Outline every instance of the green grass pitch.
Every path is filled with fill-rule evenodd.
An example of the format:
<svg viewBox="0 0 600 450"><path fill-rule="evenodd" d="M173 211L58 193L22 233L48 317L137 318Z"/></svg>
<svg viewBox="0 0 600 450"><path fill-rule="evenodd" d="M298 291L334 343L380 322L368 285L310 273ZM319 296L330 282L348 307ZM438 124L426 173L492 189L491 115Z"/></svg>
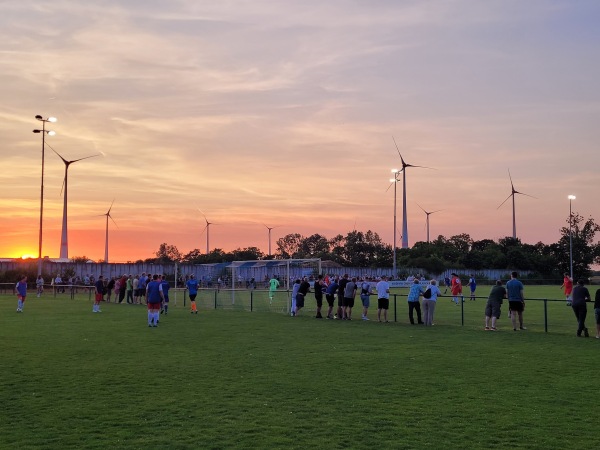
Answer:
<svg viewBox="0 0 600 450"><path fill-rule="evenodd" d="M597 447L598 377L600 366L600 340L595 339L593 308L588 308L589 339L577 338L574 314L561 302L547 302L549 332L545 334L543 302L529 300L525 313L526 331L513 332L504 308L497 333L483 331L484 298L463 303L465 325L461 327L461 309L445 298L439 299L434 328L408 325L405 294L397 297L397 323L314 320L314 298L309 294L306 313L294 319L285 314L285 292L278 292L272 306L265 291L254 292L253 312L249 312L249 296L240 292L232 306L230 291L216 294L212 290L200 293L200 314L191 316L181 296L157 328L147 328L145 306L102 304L102 314L92 314L88 294L36 297L31 291L23 314L16 313L16 296L0 294L0 406L0 449L188 449L273 448L290 449L355 448L360 449L467 448L588 449ZM559 288L553 287L526 287L527 297L562 298ZM490 287L479 287L477 295L486 296ZM375 306L370 309L371 320L376 316ZM355 308L354 317L360 319L360 308Z"/></svg>

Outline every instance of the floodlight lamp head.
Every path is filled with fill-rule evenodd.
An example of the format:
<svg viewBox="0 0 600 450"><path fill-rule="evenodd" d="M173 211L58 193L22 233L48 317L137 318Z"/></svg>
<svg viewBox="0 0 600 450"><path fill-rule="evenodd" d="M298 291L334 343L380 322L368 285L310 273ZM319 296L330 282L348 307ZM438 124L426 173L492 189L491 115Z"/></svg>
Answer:
<svg viewBox="0 0 600 450"><path fill-rule="evenodd" d="M399 170L397 169L391 169L391 172L395 174L399 172Z"/></svg>
<svg viewBox="0 0 600 450"><path fill-rule="evenodd" d="M53 123L57 121L58 120L54 117L49 117L47 120L48 122L52 122Z"/></svg>
<svg viewBox="0 0 600 450"><path fill-rule="evenodd" d="M392 178L388 181L390 181L392 183L396 182L396 179Z"/></svg>
<svg viewBox="0 0 600 450"><path fill-rule="evenodd" d="M36 115L35 117L36 119L41 121L42 119L43 121L43 117L40 115Z"/></svg>
<svg viewBox="0 0 600 450"><path fill-rule="evenodd" d="M42 131L43 130L35 129L34 128L33 133L41 133Z"/></svg>
<svg viewBox="0 0 600 450"><path fill-rule="evenodd" d="M569 195L568 198L570 200L575 200L576 198L576 196L574 195Z"/></svg>
<svg viewBox="0 0 600 450"><path fill-rule="evenodd" d="M57 133L56 132L52 130L48 130L50 131L47 131L47 133L49 136L53 136Z"/></svg>

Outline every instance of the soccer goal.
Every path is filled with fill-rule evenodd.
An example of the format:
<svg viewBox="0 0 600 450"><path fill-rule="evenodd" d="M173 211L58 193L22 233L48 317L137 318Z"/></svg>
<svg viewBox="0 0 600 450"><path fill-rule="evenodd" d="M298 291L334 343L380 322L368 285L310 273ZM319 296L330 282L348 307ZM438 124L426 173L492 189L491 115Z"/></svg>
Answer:
<svg viewBox="0 0 600 450"><path fill-rule="evenodd" d="M321 274L321 259L311 259L262 260L244 261L234 261L227 267L226 286L231 290L231 304L235 305L238 299L245 302L249 296L247 292L252 291L253 310L272 310L284 312L288 312L291 305L291 291L294 280L305 276L312 280ZM278 282L271 282L274 278Z"/></svg>

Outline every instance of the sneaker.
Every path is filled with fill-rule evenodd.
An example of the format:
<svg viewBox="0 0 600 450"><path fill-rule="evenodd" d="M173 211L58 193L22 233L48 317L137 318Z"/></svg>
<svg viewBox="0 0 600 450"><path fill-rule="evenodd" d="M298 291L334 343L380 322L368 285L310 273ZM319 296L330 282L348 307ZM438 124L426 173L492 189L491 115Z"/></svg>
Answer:
<svg viewBox="0 0 600 450"><path fill-rule="evenodd" d="M497 332L497 328L493 327L491 328L490 329L490 330L495 332L496 330Z"/></svg>
<svg viewBox="0 0 600 450"><path fill-rule="evenodd" d="M512 328L514 329L512 330L516 332L518 330L516 328Z"/></svg>
<svg viewBox="0 0 600 450"><path fill-rule="evenodd" d="M594 338L599 339L600 339L600 335L598 335Z"/></svg>
<svg viewBox="0 0 600 450"><path fill-rule="evenodd" d="M195 314L198 314L198 311L195 311Z"/></svg>
<svg viewBox="0 0 600 450"><path fill-rule="evenodd" d="M489 331L490 329L491 328L486 326L484 329L484 330Z"/></svg>
<svg viewBox="0 0 600 450"><path fill-rule="evenodd" d="M568 307L572 306L572 304L569 300L566 304L567 308Z"/></svg>
<svg viewBox="0 0 600 450"><path fill-rule="evenodd" d="M336 313L333 317L334 320L337 320L338 318L337 314Z"/></svg>
<svg viewBox="0 0 600 450"><path fill-rule="evenodd" d="M364 316L363 315L362 320L367 321L371 320L366 316Z"/></svg>
<svg viewBox="0 0 600 450"><path fill-rule="evenodd" d="M520 330L527 330L527 328L523 326L522 327L521 325Z"/></svg>
<svg viewBox="0 0 600 450"><path fill-rule="evenodd" d="M17 308L16 312L18 312L18 313L23 311L19 308Z"/></svg>
<svg viewBox="0 0 600 450"><path fill-rule="evenodd" d="M148 324L148 327L152 327L152 324Z"/></svg>

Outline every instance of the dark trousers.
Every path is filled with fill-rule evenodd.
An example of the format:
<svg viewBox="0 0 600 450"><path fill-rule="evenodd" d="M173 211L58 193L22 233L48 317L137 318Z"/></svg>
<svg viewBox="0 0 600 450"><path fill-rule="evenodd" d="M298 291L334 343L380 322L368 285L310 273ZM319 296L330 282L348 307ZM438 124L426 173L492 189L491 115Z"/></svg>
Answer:
<svg viewBox="0 0 600 450"><path fill-rule="evenodd" d="M581 334L585 329L585 321L587 314L587 308L585 303L581 304L573 304L572 307L578 322L578 326L577 335L581 335Z"/></svg>
<svg viewBox="0 0 600 450"><path fill-rule="evenodd" d="M133 290L128 290L126 291L127 303L133 303Z"/></svg>
<svg viewBox="0 0 600 450"><path fill-rule="evenodd" d="M121 302L125 299L126 289L125 287L119 289L119 303L123 303Z"/></svg>
<svg viewBox="0 0 600 450"><path fill-rule="evenodd" d="M409 319L411 324L414 324L413 311L414 310L416 310L417 316L417 320L419 324L424 323L422 322L421 313L421 308L420 303L421 302L418 301L414 302L408 302L409 308Z"/></svg>

